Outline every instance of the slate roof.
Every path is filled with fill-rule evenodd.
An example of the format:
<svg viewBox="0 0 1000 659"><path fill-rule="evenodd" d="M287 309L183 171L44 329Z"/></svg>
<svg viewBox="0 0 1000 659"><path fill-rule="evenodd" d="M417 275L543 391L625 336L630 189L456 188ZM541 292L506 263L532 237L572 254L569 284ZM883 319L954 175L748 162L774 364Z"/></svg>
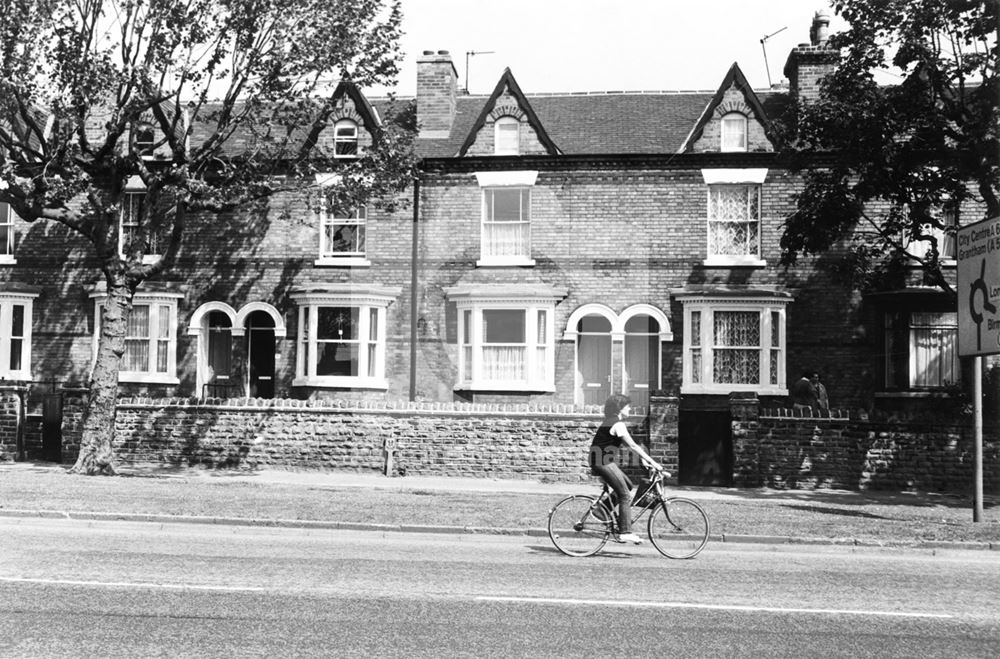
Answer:
<svg viewBox="0 0 1000 659"><path fill-rule="evenodd" d="M676 153L682 146L717 93L713 90L682 92L616 92L525 95L544 129L561 153L568 155L634 154L653 154ZM417 146L421 157L453 157L457 155L489 99L486 95L458 96L456 116L448 139L421 139ZM772 120L781 115L789 100L787 92L756 91L767 118Z"/></svg>

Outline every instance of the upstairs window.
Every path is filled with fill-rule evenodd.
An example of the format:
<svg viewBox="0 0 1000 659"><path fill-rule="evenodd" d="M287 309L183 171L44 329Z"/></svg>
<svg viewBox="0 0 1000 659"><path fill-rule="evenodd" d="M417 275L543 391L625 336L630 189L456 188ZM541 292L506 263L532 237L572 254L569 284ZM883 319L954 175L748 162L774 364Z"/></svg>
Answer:
<svg viewBox="0 0 1000 659"><path fill-rule="evenodd" d="M495 155L519 155L520 135L520 123L515 117L505 116L497 119L494 124L495 138L494 151Z"/></svg>
<svg viewBox="0 0 1000 659"><path fill-rule="evenodd" d="M133 147L136 153L144 157L150 157L154 155L155 135L155 130L153 124L146 122L139 122L135 127L133 134Z"/></svg>
<svg viewBox="0 0 1000 659"><path fill-rule="evenodd" d="M131 247L133 242L140 233L146 204L146 192L139 190L132 190L124 193L121 205L119 232L119 253L123 258ZM158 240L154 231L147 236L149 243L144 256L155 256L159 250Z"/></svg>
<svg viewBox="0 0 1000 659"><path fill-rule="evenodd" d="M0 264L11 264L15 263L14 257L15 239L15 229L14 220L17 216L7 203L0 203Z"/></svg>
<svg viewBox="0 0 1000 659"><path fill-rule="evenodd" d="M739 258L758 258L760 253L761 186L754 184L746 185L710 185L708 192L708 257Z"/></svg>
<svg viewBox="0 0 1000 659"><path fill-rule="evenodd" d="M748 124L746 115L736 112L732 112L723 116L721 120L721 151L726 152L743 152L747 151L747 128Z"/></svg>
<svg viewBox="0 0 1000 659"><path fill-rule="evenodd" d="M356 158L358 155L358 126L354 121L347 119L343 119L336 122L334 128L334 154L336 158Z"/></svg>
<svg viewBox="0 0 1000 659"><path fill-rule="evenodd" d="M957 245L956 238L958 226L958 210L955 204L950 203L931 212L937 223L926 223L920 226L921 236L912 238L904 235L904 242L907 253L919 259L924 259L934 246L932 240L936 242L939 260L947 262L955 262L957 255Z"/></svg>
<svg viewBox="0 0 1000 659"><path fill-rule="evenodd" d="M531 196L529 188L511 187L513 188L486 188L483 192L483 210L481 251L483 263L498 263L526 261L530 258L530 206Z"/></svg>
<svg viewBox="0 0 1000 659"><path fill-rule="evenodd" d="M326 259L344 257L357 257L364 258L366 254L366 208L362 207L353 211L334 211L326 206L321 213L321 234L320 259Z"/></svg>

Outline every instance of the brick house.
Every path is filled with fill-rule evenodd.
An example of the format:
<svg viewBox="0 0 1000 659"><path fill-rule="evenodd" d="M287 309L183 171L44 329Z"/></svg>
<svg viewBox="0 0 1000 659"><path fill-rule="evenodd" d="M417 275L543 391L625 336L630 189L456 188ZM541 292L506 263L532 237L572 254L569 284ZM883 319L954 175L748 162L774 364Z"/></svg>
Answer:
<svg viewBox="0 0 1000 659"><path fill-rule="evenodd" d="M314 195L279 195L265 207L194 225L174 270L138 291L120 376L122 393L180 397L341 398L599 405L611 392L626 392L641 406L656 389L680 395L681 432L709 437L727 426L729 394L744 391L780 406L803 368L822 371L834 406L866 409L914 405L962 377L955 348L956 316L936 291L916 285L892 294L865 298L836 284L825 266L839 258L835 252L785 270L778 265L782 220L794 211L800 180L775 154L769 127L793 96L816 94L817 81L836 64L820 29L812 30L812 42L791 51L785 69L790 87L754 91L735 62L707 92L528 94L506 70L489 96L463 94L449 53L426 51L419 61L416 101L421 169L407 202L391 213L372 207L339 216L326 211L321 190L337 181L336 171L316 178ZM102 285L84 246L56 224L25 224L0 204L0 378L39 383L85 382L94 357ZM318 139L341 158L351 159L370 142L382 103L343 83L334 92L339 102ZM122 213L122 235L132 230L133 214Z"/></svg>

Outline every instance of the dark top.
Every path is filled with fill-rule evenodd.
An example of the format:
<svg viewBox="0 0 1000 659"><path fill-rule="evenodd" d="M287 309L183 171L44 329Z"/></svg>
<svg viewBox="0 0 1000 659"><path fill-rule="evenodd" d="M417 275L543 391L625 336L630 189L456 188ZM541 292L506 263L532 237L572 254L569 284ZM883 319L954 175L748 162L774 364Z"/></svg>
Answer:
<svg viewBox="0 0 1000 659"><path fill-rule="evenodd" d="M611 428L620 420L616 417L610 417L603 420L595 435L590 448L590 466L592 467L596 464L606 465L607 463L616 461L614 457L616 451L608 449L621 447L622 438L611 434Z"/></svg>

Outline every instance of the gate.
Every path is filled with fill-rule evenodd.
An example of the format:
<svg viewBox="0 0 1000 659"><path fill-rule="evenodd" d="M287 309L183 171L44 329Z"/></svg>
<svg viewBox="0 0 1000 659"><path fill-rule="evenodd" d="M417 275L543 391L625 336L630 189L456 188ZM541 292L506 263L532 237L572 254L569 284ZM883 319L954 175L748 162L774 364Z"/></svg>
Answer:
<svg viewBox="0 0 1000 659"><path fill-rule="evenodd" d="M62 426L63 394L58 392L44 394L43 401L42 444L42 460L62 463Z"/></svg>
<svg viewBox="0 0 1000 659"><path fill-rule="evenodd" d="M679 412L678 441L678 484L683 485L708 486L732 486L732 475L733 455L730 412L711 410L683 410Z"/></svg>

